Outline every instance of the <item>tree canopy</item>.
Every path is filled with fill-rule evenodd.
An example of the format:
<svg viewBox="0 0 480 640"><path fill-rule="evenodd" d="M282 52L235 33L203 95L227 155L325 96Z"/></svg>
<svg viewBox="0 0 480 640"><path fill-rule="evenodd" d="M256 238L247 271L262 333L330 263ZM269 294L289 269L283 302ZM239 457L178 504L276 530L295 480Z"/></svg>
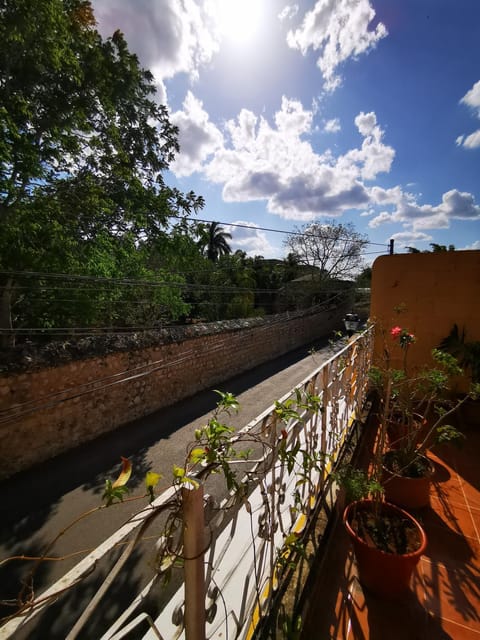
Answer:
<svg viewBox="0 0 480 640"><path fill-rule="evenodd" d="M225 231L223 227L221 227L219 222L214 221L207 225L203 224L199 226L199 232L200 238L198 242L199 247L203 251L207 258L213 262L217 262L220 256L231 254L231 248L228 242L232 237L230 233Z"/></svg>
<svg viewBox="0 0 480 640"><path fill-rule="evenodd" d="M17 298L14 279L5 272L30 270L34 271L144 277L149 274L145 257L146 247L152 248L157 240L166 248L165 236L170 236L170 245L180 237L172 235L171 215L179 218L203 207L203 199L190 192L185 194L166 185L163 176L178 149L177 130L170 122L166 107L156 102L154 81L150 72L141 68L137 57L129 51L123 35L118 31L104 40L97 31L91 5L88 0L0 0L0 213L0 248L1 326L8 326L9 308ZM175 250L165 251L164 268Z"/></svg>
<svg viewBox="0 0 480 640"><path fill-rule="evenodd" d="M363 264L361 254L368 241L367 237L357 232L351 223L343 224L330 221L325 223L316 222L304 224L300 227L295 227L293 233L289 234L284 242L284 244L296 258L299 264L308 265L318 270L316 276L319 280L340 279L350 279L357 275Z"/></svg>
<svg viewBox="0 0 480 640"><path fill-rule="evenodd" d="M204 206L203 198L191 192L184 193L168 185L164 177L179 148L177 128L170 122L167 108L157 101L152 73L142 68L119 31L104 39L98 32L90 0L0 0L0 337L5 347L14 335L56 335L60 332L149 328L191 316L211 320L258 315L298 307L301 287L293 287L285 301L279 295L286 283L306 273L308 263L324 277L344 277L358 266L364 240L348 226L311 224L303 242L295 235L286 241L292 252L286 261L247 257L243 251L231 252L231 235L217 222L192 222L191 216Z"/></svg>
<svg viewBox="0 0 480 640"><path fill-rule="evenodd" d="M421 251L415 247L409 246L406 247L408 253L438 253L451 252L456 250L453 244L448 245L443 245L436 243L430 243L431 250L427 250Z"/></svg>

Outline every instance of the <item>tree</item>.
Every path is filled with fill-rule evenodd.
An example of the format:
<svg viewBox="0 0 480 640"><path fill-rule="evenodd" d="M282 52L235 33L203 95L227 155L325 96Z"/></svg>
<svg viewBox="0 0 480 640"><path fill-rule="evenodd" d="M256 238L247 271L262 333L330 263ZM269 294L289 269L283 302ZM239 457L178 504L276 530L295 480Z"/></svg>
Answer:
<svg viewBox="0 0 480 640"><path fill-rule="evenodd" d="M368 243L368 238L356 231L351 223L341 224L332 221L323 224L319 222L306 224L299 228L295 227L293 233L288 235L284 244L297 259L300 264L308 265L316 269L315 279L324 282L330 279L349 279L357 274L362 264L361 252Z"/></svg>
<svg viewBox="0 0 480 640"><path fill-rule="evenodd" d="M219 222L212 222L207 226L202 226L200 229L200 236L199 245L202 251L206 254L207 258L213 262L217 262L220 256L231 254L231 248L226 240L231 240L232 237L230 233L224 231Z"/></svg>
<svg viewBox="0 0 480 640"><path fill-rule="evenodd" d="M448 248L446 245L442 245L437 243L430 243L430 245L432 253L448 252L455 251L455 246L452 244L448 245Z"/></svg>
<svg viewBox="0 0 480 640"><path fill-rule="evenodd" d="M371 286L372 272L372 267L369 266L364 268L361 272L356 278L356 283L358 287L368 288Z"/></svg>
<svg viewBox="0 0 480 640"><path fill-rule="evenodd" d="M453 244L448 245L448 246L435 243L430 243L431 251L427 250L421 251L415 247L409 246L406 247L408 253L436 253L451 252L456 250Z"/></svg>
<svg viewBox="0 0 480 640"><path fill-rule="evenodd" d="M0 272L0 288L2 303L0 307L0 328L11 327L12 307L18 298L13 271L51 271L91 273L97 275L145 276L144 251L139 253L139 245L147 238L151 244L168 234L170 216L182 216L203 207L203 199L192 192L184 194L165 185L163 175L178 150L177 129L170 123L166 107L155 102L155 85L151 73L141 68L136 56L130 53L122 34L118 31L104 41L97 30L89 0L0 0L0 207Z"/></svg>

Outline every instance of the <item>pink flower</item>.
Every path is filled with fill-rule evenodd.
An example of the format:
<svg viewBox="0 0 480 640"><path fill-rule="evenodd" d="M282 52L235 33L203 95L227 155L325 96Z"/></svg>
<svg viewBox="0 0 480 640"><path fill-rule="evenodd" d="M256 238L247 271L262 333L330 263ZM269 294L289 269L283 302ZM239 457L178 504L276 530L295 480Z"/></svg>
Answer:
<svg viewBox="0 0 480 640"><path fill-rule="evenodd" d="M396 339L400 336L402 332L402 328L398 326L396 326L392 328L390 332L392 337L392 338Z"/></svg>
<svg viewBox="0 0 480 640"><path fill-rule="evenodd" d="M408 332L408 330L400 327L401 326L394 326L390 331L391 336L394 340L398 339L401 347L405 349L407 348L409 344L414 343L416 340L414 334Z"/></svg>

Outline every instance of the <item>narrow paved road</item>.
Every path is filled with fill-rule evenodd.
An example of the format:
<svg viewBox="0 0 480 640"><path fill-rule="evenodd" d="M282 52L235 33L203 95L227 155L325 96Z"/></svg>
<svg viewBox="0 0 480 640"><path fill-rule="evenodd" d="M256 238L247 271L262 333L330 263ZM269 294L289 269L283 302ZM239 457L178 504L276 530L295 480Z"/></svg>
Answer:
<svg viewBox="0 0 480 640"><path fill-rule="evenodd" d="M110 434L10 479L0 484L2 492L0 531L0 559L14 555L37 555L61 531L80 514L99 505L106 478L116 478L121 455L132 459L134 471L130 483L133 493L141 492L146 470L159 471L170 479L172 464L182 464L188 445L192 442L194 430L204 425L215 407L217 396L211 389L121 428ZM229 423L236 427L241 428L307 377L323 361L333 354L327 339L307 345L227 381L218 387L236 395L240 403L240 411ZM57 556L94 548L144 505L133 503L98 512L82 521L60 538L53 553ZM93 583L76 589L76 596L63 603L61 612L42 616L42 623L17 637L40 638L65 638L60 618L74 618L78 615L80 603L99 587ZM26 568L24 563L14 562L0 568L0 599L16 598ZM35 589L39 593L81 559L79 554L61 562L51 561L37 573ZM141 583L143 572L136 567L124 585L130 596ZM105 621L114 617L120 605L119 601L116 607L102 611ZM145 561L151 573L150 558Z"/></svg>

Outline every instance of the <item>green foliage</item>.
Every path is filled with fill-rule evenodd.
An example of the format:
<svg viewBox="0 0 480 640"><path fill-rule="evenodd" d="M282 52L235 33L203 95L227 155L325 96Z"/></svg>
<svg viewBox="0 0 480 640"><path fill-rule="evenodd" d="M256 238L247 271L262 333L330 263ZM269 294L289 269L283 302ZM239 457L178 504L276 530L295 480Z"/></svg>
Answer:
<svg viewBox="0 0 480 640"><path fill-rule="evenodd" d="M162 176L178 150L177 129L170 123L166 106L156 104L153 76L141 67L119 31L105 41L97 31L90 2L83 0L19 0L3 4L0 10L0 37L2 44L0 55L0 129L0 271L30 271L138 278L151 277L155 273L147 267L157 243L168 237L173 245L169 255L179 254L180 238L168 228L170 217L188 214L204 206L202 198L167 187ZM15 279L0 277L0 287L9 287L0 316L4 326L16 321L11 315L14 307L20 324L29 324L28 305L44 325L70 323L61 314L61 305L52 294L41 305L34 297L42 291L41 283L31 292L20 288ZM108 296L76 296L67 313L75 315L77 324L93 322L92 315L107 302L116 303ZM163 308L171 319L187 311L178 289L165 289L152 304ZM127 307L130 315L126 324L140 321L132 303L111 313L121 315ZM164 260L164 279L170 266L167 255Z"/></svg>
<svg viewBox="0 0 480 640"><path fill-rule="evenodd" d="M355 280L358 287L367 288L371 286L372 271L372 267L365 267L358 276L357 276Z"/></svg>
<svg viewBox="0 0 480 640"><path fill-rule="evenodd" d="M436 429L435 436L435 443L438 444L448 443L452 443L458 446L462 444L465 439L465 434L461 433L458 429L451 425L441 425Z"/></svg>
<svg viewBox="0 0 480 640"><path fill-rule="evenodd" d="M193 477L188 475L185 468L174 465L173 468L173 482L178 485L187 487L191 489L198 489L199 485L198 481Z"/></svg>
<svg viewBox="0 0 480 640"><path fill-rule="evenodd" d="M282 429L277 451L279 459L286 465L288 473L292 473L295 469L296 479L295 487L312 483L312 471L323 473L329 455L322 452L301 447L300 440L296 437L291 438L286 430ZM307 390L303 392L296 388L296 399L291 398L283 403L275 402L275 408L274 412L278 419L286 425L292 420L296 422L303 422L302 411L313 414L318 414L322 409L322 402L320 397L311 393Z"/></svg>
<svg viewBox="0 0 480 640"><path fill-rule="evenodd" d="M369 475L366 471L356 468L351 465L345 465L333 474L333 478L345 491L345 500L346 504L370 497L371 495L374 499L378 499L383 492L383 488L379 480L374 476Z"/></svg>
<svg viewBox="0 0 480 640"><path fill-rule="evenodd" d="M125 485L118 486L114 487L111 480L107 479L105 482L104 492L102 496L102 500L104 500L107 507L116 502L122 502L125 495L129 493L129 488Z"/></svg>
<svg viewBox="0 0 480 640"><path fill-rule="evenodd" d="M384 350L385 367L371 367L369 374L371 386L378 391L380 400L381 445L379 453L388 468L395 473L409 477L418 477L429 471L424 453L438 444L452 442L459 444L463 439L463 434L447 422L469 397L475 397L474 389L464 396L459 398L452 394L452 382L464 372L457 358L452 343L442 342L442 349L435 348L430 352L434 366L426 365L410 370L407 363L408 350L416 341L416 337L407 330L399 326L394 326L390 331L390 335L394 342L394 347L401 350L402 369L396 369L391 366L392 358L395 354L386 344ZM396 310L400 314L406 308L399 306ZM443 350L450 346L450 351ZM456 344L458 336L454 336Z"/></svg>
<svg viewBox="0 0 480 640"><path fill-rule="evenodd" d="M188 457L188 464L194 467L199 464L205 467L209 467L213 470L222 469L228 490L241 489L231 465L232 461L249 459L250 450L244 450L239 451L232 445L232 436L235 432L234 428L225 424L220 418L222 414L231 415L232 411L237 413L239 406L238 401L234 395L229 392L215 391L220 397L217 403L217 408L204 427L195 430L196 445L190 451Z"/></svg>
<svg viewBox="0 0 480 640"><path fill-rule="evenodd" d="M220 396L217 406L218 410L225 411L229 416L232 411L238 414L239 407L239 403L236 397L232 393L228 392L223 392L219 390L214 390L214 392Z"/></svg>
<svg viewBox="0 0 480 640"><path fill-rule="evenodd" d="M275 407L274 412L278 419L286 424L290 419L296 420L300 420L300 415L297 409L297 402L293 399L289 398L284 402L275 401Z"/></svg>
<svg viewBox="0 0 480 640"><path fill-rule="evenodd" d="M443 339L439 345L439 349L452 355L457 361L460 366L470 372L471 378L473 383L480 383L480 341L467 341L465 328L460 332L457 324L454 324L448 336Z"/></svg>
<svg viewBox="0 0 480 640"><path fill-rule="evenodd" d="M293 616L288 614L284 605L282 603L280 614L279 612L278 620L281 630L281 637L285 640L300 640L302 633L302 619L300 615Z"/></svg>
<svg viewBox="0 0 480 640"><path fill-rule="evenodd" d="M212 222L208 225L201 224L199 227L199 232L200 238L198 242L200 248L205 254L208 259L213 262L217 262L220 256L231 253L231 249L228 243L232 236L221 227L219 222Z"/></svg>

